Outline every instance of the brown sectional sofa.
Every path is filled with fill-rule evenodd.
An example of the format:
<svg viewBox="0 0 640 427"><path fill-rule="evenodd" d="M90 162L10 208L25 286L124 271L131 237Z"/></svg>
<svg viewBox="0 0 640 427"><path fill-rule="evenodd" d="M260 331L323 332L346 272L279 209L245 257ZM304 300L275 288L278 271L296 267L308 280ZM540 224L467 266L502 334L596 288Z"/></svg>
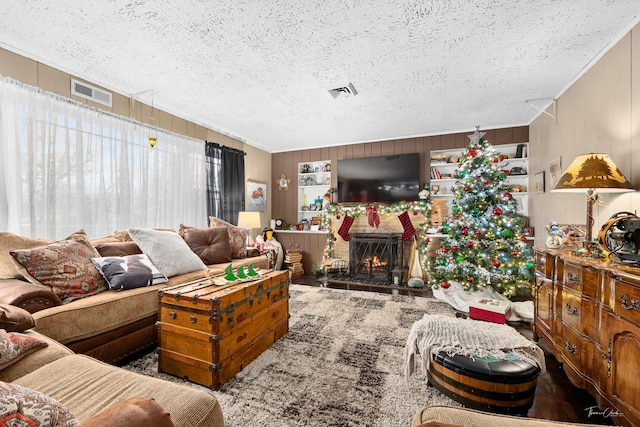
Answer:
<svg viewBox="0 0 640 427"><path fill-rule="evenodd" d="M16 277L9 251L15 249L26 249L49 242L42 240L25 238L0 231L0 302L20 307L30 312L37 325L25 333L48 343L47 347L37 350L0 371L0 381L34 389L58 401L80 421L85 421L113 405L131 397L151 397L169 414L175 426L224 427L222 411L213 393L136 374L111 365L137 352L154 346L157 341L158 292L161 288L203 279L209 274L222 274L229 263L235 267L251 263L258 268L270 268L270 260L256 252L247 257L207 266L207 270L201 270L169 277L167 283L132 289L109 290L65 303L47 286L30 283ZM123 232L107 237L113 241L122 241Z"/></svg>

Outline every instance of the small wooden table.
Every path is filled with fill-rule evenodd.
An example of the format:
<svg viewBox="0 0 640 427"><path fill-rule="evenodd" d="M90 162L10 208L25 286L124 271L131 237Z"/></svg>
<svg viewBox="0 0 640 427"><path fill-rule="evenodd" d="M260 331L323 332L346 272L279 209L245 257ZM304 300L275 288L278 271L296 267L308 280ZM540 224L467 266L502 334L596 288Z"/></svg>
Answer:
<svg viewBox="0 0 640 427"><path fill-rule="evenodd" d="M160 372L168 373L211 388L217 389L268 348L288 331L288 303L289 279L287 271L272 271L260 276L257 280L219 286L205 279L161 289L159 293L158 350Z"/></svg>

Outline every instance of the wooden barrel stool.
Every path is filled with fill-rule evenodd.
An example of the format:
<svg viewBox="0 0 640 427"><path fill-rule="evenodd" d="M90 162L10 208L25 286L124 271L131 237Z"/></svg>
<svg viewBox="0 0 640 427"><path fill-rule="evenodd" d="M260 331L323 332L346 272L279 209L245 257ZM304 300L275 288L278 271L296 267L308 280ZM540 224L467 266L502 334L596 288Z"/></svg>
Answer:
<svg viewBox="0 0 640 427"><path fill-rule="evenodd" d="M432 355L427 375L429 383L435 387L444 394L470 408L485 411L512 414L526 414L533 402L537 380L540 371L539 367L519 359L515 356L510 357L506 360L500 360L492 358L472 358L462 355L449 355L445 352L440 352Z"/></svg>

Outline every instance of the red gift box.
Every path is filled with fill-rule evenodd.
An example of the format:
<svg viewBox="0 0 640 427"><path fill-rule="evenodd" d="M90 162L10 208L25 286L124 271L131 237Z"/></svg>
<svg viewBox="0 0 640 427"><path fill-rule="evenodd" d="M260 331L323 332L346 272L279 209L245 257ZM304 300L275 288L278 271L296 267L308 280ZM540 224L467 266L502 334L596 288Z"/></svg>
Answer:
<svg viewBox="0 0 640 427"><path fill-rule="evenodd" d="M507 300L498 300L486 298L480 298L469 303L469 317L476 320L481 320L503 324L507 321L510 316L511 303Z"/></svg>

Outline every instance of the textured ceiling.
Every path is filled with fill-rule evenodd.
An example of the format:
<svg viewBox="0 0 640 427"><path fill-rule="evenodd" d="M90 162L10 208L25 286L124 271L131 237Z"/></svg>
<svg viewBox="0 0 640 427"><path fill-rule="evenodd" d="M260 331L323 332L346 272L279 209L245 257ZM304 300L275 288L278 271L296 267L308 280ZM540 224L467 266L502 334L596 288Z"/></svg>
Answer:
<svg viewBox="0 0 640 427"><path fill-rule="evenodd" d="M640 18L639 0L225 0L0 0L0 46L128 96L153 89L154 106L271 152L471 130L477 125L484 129L528 124L540 113L524 101L546 98L547 103L565 89L603 50L622 36ZM327 90L348 85L352 81L358 96L334 99ZM149 92L138 99L151 103Z"/></svg>

